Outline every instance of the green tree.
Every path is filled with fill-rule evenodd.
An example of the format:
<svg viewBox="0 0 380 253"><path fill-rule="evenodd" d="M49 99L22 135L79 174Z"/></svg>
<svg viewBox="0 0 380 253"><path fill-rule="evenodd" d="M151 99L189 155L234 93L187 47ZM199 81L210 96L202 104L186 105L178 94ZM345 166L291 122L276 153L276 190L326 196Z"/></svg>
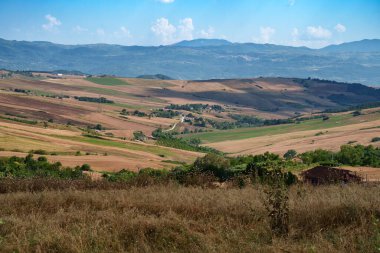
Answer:
<svg viewBox="0 0 380 253"><path fill-rule="evenodd" d="M362 165L362 160L364 157L364 146L358 145L354 146L348 145L342 145L340 151L338 155L339 159L339 160L341 163L354 166L361 165Z"/></svg>

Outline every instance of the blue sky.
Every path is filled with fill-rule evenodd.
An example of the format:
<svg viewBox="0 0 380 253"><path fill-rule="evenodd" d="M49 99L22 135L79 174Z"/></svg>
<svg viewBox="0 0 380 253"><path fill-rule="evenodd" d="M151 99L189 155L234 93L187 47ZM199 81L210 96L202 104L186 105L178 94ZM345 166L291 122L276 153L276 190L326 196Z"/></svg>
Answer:
<svg viewBox="0 0 380 253"><path fill-rule="evenodd" d="M299 46L306 46L317 48L327 45L369 38L380 38L380 0L22 0L1 0L0 11L0 37L6 39L41 41L49 41L65 44L107 43L127 45L153 45L170 44L184 39L207 38L222 38L235 42L245 42L268 43Z"/></svg>

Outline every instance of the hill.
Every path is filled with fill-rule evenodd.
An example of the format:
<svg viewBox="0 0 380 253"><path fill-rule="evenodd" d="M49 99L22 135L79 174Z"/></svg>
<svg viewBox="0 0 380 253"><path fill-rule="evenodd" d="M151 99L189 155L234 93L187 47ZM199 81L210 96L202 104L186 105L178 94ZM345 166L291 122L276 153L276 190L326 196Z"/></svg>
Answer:
<svg viewBox="0 0 380 253"><path fill-rule="evenodd" d="M380 61L379 40L361 41L328 47L321 49L311 49L304 47L295 47L266 44L244 43L233 43L223 40L204 40L184 41L173 45L154 47L110 45L104 44L82 45L63 45L45 42L12 41L0 39L0 68L15 70L39 70L50 71L60 69L75 70L90 74L105 74L123 76L137 76L147 73L159 73L176 79L191 80L256 77L261 76L276 76L305 78L310 77L341 81L358 82L373 85L380 84Z"/></svg>
<svg viewBox="0 0 380 253"><path fill-rule="evenodd" d="M172 80L174 79L170 77L165 75L159 74L155 74L157 75L141 75L136 77L136 78L145 79L161 80Z"/></svg>
<svg viewBox="0 0 380 253"><path fill-rule="evenodd" d="M353 42L343 43L339 45L331 45L323 48L319 51L328 52L334 52L338 53L347 52L347 53L352 52L367 52L365 53L374 52L379 52L380 50L380 40L378 39L367 39L365 40L357 41Z"/></svg>
<svg viewBox="0 0 380 253"><path fill-rule="evenodd" d="M303 151L325 146L334 149L350 141L368 145L378 134L376 126L380 116L373 107L379 103L370 103L380 101L380 90L359 84L353 84L317 79L279 78L189 80L165 80L157 79L125 78L114 76L97 76L87 77L80 75L34 72L18 72L2 71L0 82L0 149L0 155L24 155L31 150L43 150L50 154L49 159L73 166L86 162L96 169L118 170L124 168L135 170L142 167L169 168L180 162L191 162L206 150L192 145L199 145L198 138L206 145L231 154L250 154L268 150L282 154L291 146ZM184 137L185 142L176 139L154 140L152 132L160 128L176 137ZM345 110L356 110L367 108L359 115L354 116ZM325 110L338 113L318 113ZM83 156L75 156L78 150ZM334 140L331 145L326 143L330 140ZM314 136L322 131L322 135Z"/></svg>
<svg viewBox="0 0 380 253"><path fill-rule="evenodd" d="M232 43L226 40L218 39L196 39L194 40L186 40L173 44L173 46L188 47L205 47L222 46L231 45Z"/></svg>

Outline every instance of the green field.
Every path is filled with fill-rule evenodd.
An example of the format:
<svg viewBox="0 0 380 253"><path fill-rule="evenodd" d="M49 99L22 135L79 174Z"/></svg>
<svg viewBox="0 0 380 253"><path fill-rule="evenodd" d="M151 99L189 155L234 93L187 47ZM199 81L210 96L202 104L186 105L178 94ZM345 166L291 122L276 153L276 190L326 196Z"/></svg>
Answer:
<svg viewBox="0 0 380 253"><path fill-rule="evenodd" d="M89 78L84 79L97 84L110 86L125 85L129 85L128 83L120 79L111 77L87 77Z"/></svg>
<svg viewBox="0 0 380 253"><path fill-rule="evenodd" d="M198 137L205 143L219 142L229 140L238 140L257 137L264 136L268 136L287 133L292 132L302 131L323 129L336 127L359 123L364 120L369 121L380 119L380 112L372 114L354 117L350 114L330 116L329 120L324 121L320 119L307 120L297 124L288 124L272 126L262 127L245 128L241 128L229 130L215 130L211 132L183 135L184 138L191 138Z"/></svg>

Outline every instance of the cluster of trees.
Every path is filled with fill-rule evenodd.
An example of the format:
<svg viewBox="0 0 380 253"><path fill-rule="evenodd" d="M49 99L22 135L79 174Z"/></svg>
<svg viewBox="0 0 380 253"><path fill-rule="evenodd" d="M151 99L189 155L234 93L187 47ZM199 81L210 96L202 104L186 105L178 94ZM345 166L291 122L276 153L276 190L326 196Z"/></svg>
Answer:
<svg viewBox="0 0 380 253"><path fill-rule="evenodd" d="M116 173L105 173L104 178L113 182L129 182L135 180L145 183L149 181L170 180L175 181L181 184L187 184L191 182L212 183L216 181L222 182L231 181L238 183L239 186L244 186L247 182L254 183L269 183L280 180L286 185L290 185L297 182L297 178L288 170L299 167L304 168L311 164L342 164L356 166L367 166L380 167L380 148L376 148L372 146L364 146L358 145L354 146L344 145L339 152L333 152L321 149L307 152L297 155L296 151L290 150L282 157L276 154L267 152L260 155L254 155L234 157L226 157L219 153L215 152L209 152L203 157L198 158L193 164L183 164L170 171L147 168L136 172L126 170L122 170ZM36 159L33 158L33 154L29 154L25 158L13 157L0 159L0 178L29 178L44 177L64 179L84 179L88 177L82 172L91 170L90 166L86 164L74 168L64 167L59 162L53 163L49 163L45 157L41 156ZM199 147L200 141L195 139L181 143L183 140L170 137L161 137L168 134L156 132L161 138L174 141L173 143L181 145L187 145L193 147ZM297 161L292 158L299 157L302 161ZM178 139L181 142L175 143Z"/></svg>
<svg viewBox="0 0 380 253"><path fill-rule="evenodd" d="M357 145L353 146L349 145L344 145L340 147L340 151L336 152L320 149L303 153L297 156L305 163L308 164L317 163L329 165L339 165L341 164L355 166L363 166L380 167L380 148L369 145L370 146Z"/></svg>
<svg viewBox="0 0 380 253"><path fill-rule="evenodd" d="M172 104L164 108L166 109L179 110L184 110L192 112L201 113L206 110L214 111L219 112L223 112L224 110L224 108L222 106L218 105L200 104L188 104L180 105L176 104Z"/></svg>
<svg viewBox="0 0 380 253"><path fill-rule="evenodd" d="M44 94L46 95L40 95L44 97L55 98L61 99L66 98L70 98L70 96L66 95L49 94Z"/></svg>
<svg viewBox="0 0 380 253"><path fill-rule="evenodd" d="M137 110L130 112L125 109L123 109L120 113L121 115L125 115L126 116L131 115L139 117L154 117L169 118L173 118L177 116L181 115L181 113L177 111L161 109L154 110L152 113L148 114L144 112Z"/></svg>
<svg viewBox="0 0 380 253"><path fill-rule="evenodd" d="M363 86L363 85L359 83L354 83L340 82L333 80L329 80L325 79L313 78L309 77L306 79L293 79L293 82L305 85L306 84L308 84L312 82L323 83L337 84L348 85L348 86L353 85L358 85Z"/></svg>
<svg viewBox="0 0 380 253"><path fill-rule="evenodd" d="M290 119L261 119L254 116L243 115L237 114L230 114L229 116L236 121L237 126L241 127L242 126L261 126L276 125L283 124L294 123L294 120Z"/></svg>
<svg viewBox="0 0 380 253"><path fill-rule="evenodd" d="M365 109L380 107L380 101L378 102L371 102L358 105L354 106L351 106L343 108L329 109L328 109L323 112L330 113L346 112L349 111L359 111Z"/></svg>
<svg viewBox="0 0 380 253"><path fill-rule="evenodd" d="M33 158L33 154L29 154L24 158L17 157L1 158L0 161L0 178L26 178L45 177L67 179L82 179L86 177L82 172L91 170L89 165L85 164L74 168L67 167L63 167L60 162L53 163L49 163L45 157L41 156L36 159Z"/></svg>
<svg viewBox="0 0 380 253"><path fill-rule="evenodd" d="M157 109L159 110L154 110L151 114L151 116L165 118L173 118L178 116L182 114L180 112L169 109L167 110L161 109Z"/></svg>
<svg viewBox="0 0 380 253"><path fill-rule="evenodd" d="M111 100L106 99L108 98L102 97L97 98L93 97L88 97L74 96L74 98L80 101L92 102L97 103L107 103L111 104L115 102Z"/></svg>
<svg viewBox="0 0 380 253"><path fill-rule="evenodd" d="M179 134L184 134L195 133L199 133L211 131L213 130L209 130L200 128L196 128L193 130L188 129L190 128L184 128L184 130L180 132L174 132L172 133L176 135Z"/></svg>
<svg viewBox="0 0 380 253"><path fill-rule="evenodd" d="M207 119L206 122L214 128L222 130L238 128L247 127L253 127L266 126L284 124L294 123L298 121L297 119L290 119L292 118L284 119L261 119L255 116L244 115L236 114L229 114L229 117L236 121L216 121L211 119Z"/></svg>
<svg viewBox="0 0 380 253"><path fill-rule="evenodd" d="M119 113L122 115L128 116L129 115L140 117L144 117L149 116L146 113L138 110L133 110L135 111L130 112L125 109L124 109Z"/></svg>
<svg viewBox="0 0 380 253"><path fill-rule="evenodd" d="M283 172L281 165L282 159L277 155L266 153L262 155L234 158L227 158L221 155L210 153L202 157L197 159L193 164L180 166L170 171L164 170L156 170L148 168L135 172L125 170L115 173L109 173L105 174L105 178L114 182L124 182L139 181L148 182L149 180L169 180L174 181L180 184L208 184L219 181L219 182L234 181L240 186L244 186L247 182L264 183L269 183L274 180L281 180L288 185L294 184L297 180L296 176L289 172Z"/></svg>
<svg viewBox="0 0 380 253"><path fill-rule="evenodd" d="M315 119L322 119L325 121L330 118L326 115L317 115L310 117L298 117L283 119L262 119L255 116L244 115L236 114L229 114L229 117L236 121L217 121L210 119L206 119L204 126L208 124L212 127L220 130L224 130L238 128L249 127L253 127L270 126L284 124L299 123L303 121Z"/></svg>
<svg viewBox="0 0 380 253"><path fill-rule="evenodd" d="M20 93L26 93L24 94L30 93L30 90L16 88L12 90L15 92Z"/></svg>
<svg viewBox="0 0 380 253"><path fill-rule="evenodd" d="M141 131L134 131L133 134L135 140L144 141L147 139L146 135Z"/></svg>
<svg viewBox="0 0 380 253"><path fill-rule="evenodd" d="M22 118L16 118L10 117L0 116L1 119L3 119L17 122L27 124L34 125L38 124L38 121L33 120L29 120Z"/></svg>
<svg viewBox="0 0 380 253"><path fill-rule="evenodd" d="M103 125L99 124L95 124L97 125L87 126L86 132L87 131L89 133L90 133L94 132L90 130L100 130L98 131L106 130L105 126L104 128Z"/></svg>
<svg viewBox="0 0 380 253"><path fill-rule="evenodd" d="M219 154L220 152L212 148L203 146L200 146L201 142L199 138L192 138L188 140L181 138L179 138L175 137L173 133L165 132L163 132L161 128L159 128L152 132L152 136L157 139L156 143L159 145L169 147L186 150L199 152L208 153L217 153Z"/></svg>

